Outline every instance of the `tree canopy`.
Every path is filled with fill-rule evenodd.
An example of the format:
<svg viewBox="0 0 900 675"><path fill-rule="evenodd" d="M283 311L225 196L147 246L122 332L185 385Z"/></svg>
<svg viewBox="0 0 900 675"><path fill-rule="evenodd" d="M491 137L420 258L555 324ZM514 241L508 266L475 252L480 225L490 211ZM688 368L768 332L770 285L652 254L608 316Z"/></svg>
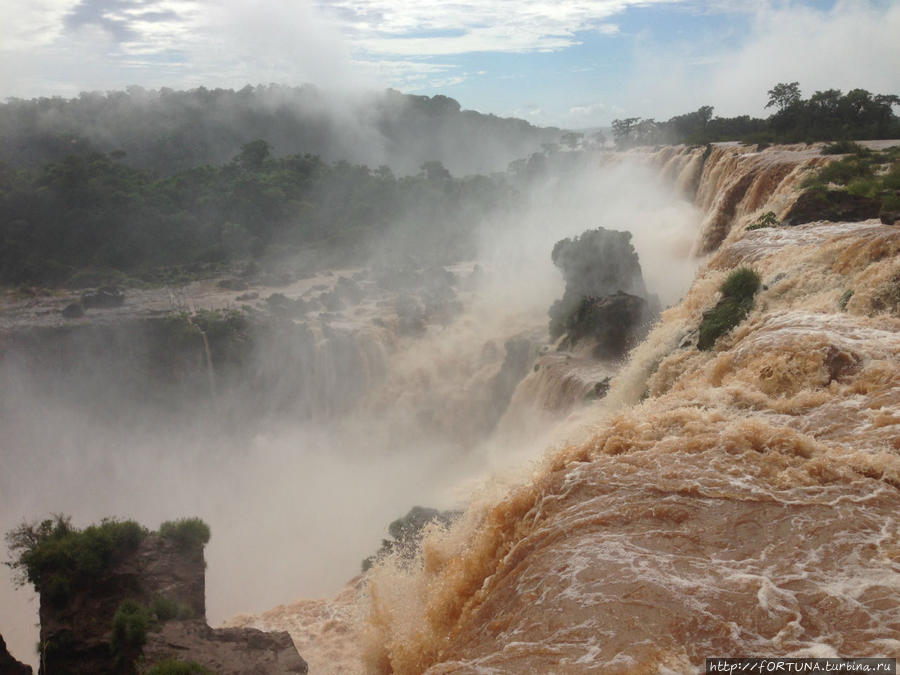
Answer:
<svg viewBox="0 0 900 675"><path fill-rule="evenodd" d="M895 95L873 94L859 87L844 94L838 89L818 90L808 99L803 99L798 82L778 83L769 90L767 108L777 108L766 120L744 115L730 118L713 117L713 107L706 105L693 112L673 117L664 122L636 117L613 120L612 125L615 142L618 148L667 143L697 144L733 140L752 142L806 142L848 139L858 140L900 137L900 119L893 112L894 106L900 105L900 97Z"/></svg>

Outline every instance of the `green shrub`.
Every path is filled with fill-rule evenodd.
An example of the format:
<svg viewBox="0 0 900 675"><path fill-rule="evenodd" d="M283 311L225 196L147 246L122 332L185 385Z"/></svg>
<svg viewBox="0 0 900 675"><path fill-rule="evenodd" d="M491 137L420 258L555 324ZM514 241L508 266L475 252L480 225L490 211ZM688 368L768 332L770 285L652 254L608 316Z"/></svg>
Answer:
<svg viewBox="0 0 900 675"><path fill-rule="evenodd" d="M227 309L223 310L199 310L191 318L192 323L205 333L209 339L219 338L237 334L247 329L248 322L246 317L240 310Z"/></svg>
<svg viewBox="0 0 900 675"><path fill-rule="evenodd" d="M851 289L846 289L842 294L839 299L838 303L840 311L845 311L848 303L852 297L855 292Z"/></svg>
<svg viewBox="0 0 900 675"><path fill-rule="evenodd" d="M826 155L841 154L862 154L867 152L867 149L855 142L847 140L842 140L824 146L821 152Z"/></svg>
<svg viewBox="0 0 900 675"><path fill-rule="evenodd" d="M755 293L759 290L761 283L759 275L752 269L745 267L741 267L729 274L729 275L720 287L720 290L724 297L738 299L738 300L751 299Z"/></svg>
<svg viewBox="0 0 900 675"><path fill-rule="evenodd" d="M895 161L886 173L882 178L882 185L884 189L897 191L900 190L900 161Z"/></svg>
<svg viewBox="0 0 900 675"><path fill-rule="evenodd" d="M873 174L872 167L870 161L858 156L851 156L839 161L833 162L824 167L820 170L815 178L816 182L826 185L830 183L845 185L855 178L870 178Z"/></svg>
<svg viewBox="0 0 900 675"><path fill-rule="evenodd" d="M861 177L851 180L847 185L847 191L852 194L865 197L872 198L876 197L880 187L880 183L878 179L873 176L871 177Z"/></svg>
<svg viewBox="0 0 900 675"><path fill-rule="evenodd" d="M163 522L160 526L159 534L163 537L174 541L178 547L184 549L204 546L210 540L211 534L209 526L199 518L195 517Z"/></svg>
<svg viewBox="0 0 900 675"><path fill-rule="evenodd" d="M47 594L48 599L57 603L64 603L74 586L88 584L97 578L117 559L136 548L146 534L146 530L133 520L120 521L113 519L104 519L100 525L92 525L81 531L72 526L70 517L59 514L40 523L24 524L5 535L13 558L9 565L13 569L18 585L31 582L39 592Z"/></svg>
<svg viewBox="0 0 900 675"><path fill-rule="evenodd" d="M211 671L194 661L182 661L175 659L168 659L152 665L146 672L146 675L211 675Z"/></svg>
<svg viewBox="0 0 900 675"><path fill-rule="evenodd" d="M720 287L722 297L712 309L704 313L699 327L698 348L702 350L711 349L717 339L732 329L744 319L752 308L754 295L759 289L761 284L759 275L751 269L743 267L732 272L726 279Z"/></svg>
<svg viewBox="0 0 900 675"><path fill-rule="evenodd" d="M864 148L854 154L829 164L818 171L810 174L800 186L808 190L824 190L831 184L846 186L847 192L859 196L881 201L881 213L897 211L900 207L900 148L895 146L881 151L871 151Z"/></svg>
<svg viewBox="0 0 900 675"><path fill-rule="evenodd" d="M128 599L121 602L113 617L110 647L119 664L130 663L139 655L146 641L146 635L153 622L153 617L147 608L134 600Z"/></svg>
<svg viewBox="0 0 900 675"><path fill-rule="evenodd" d="M189 606L174 599L161 596L157 596L152 602L150 606L150 610L159 622L164 622L177 619L178 620L189 619L194 617L194 612Z"/></svg>
<svg viewBox="0 0 900 675"><path fill-rule="evenodd" d="M778 226L778 221L774 212L768 211L760 217L757 221L746 228L748 231Z"/></svg>

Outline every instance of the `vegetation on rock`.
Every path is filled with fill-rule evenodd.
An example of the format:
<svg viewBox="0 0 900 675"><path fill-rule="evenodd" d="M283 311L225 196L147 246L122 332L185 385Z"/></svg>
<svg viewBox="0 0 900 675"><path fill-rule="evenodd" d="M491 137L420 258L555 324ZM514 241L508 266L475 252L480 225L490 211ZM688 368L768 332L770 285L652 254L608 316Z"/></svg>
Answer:
<svg viewBox="0 0 900 675"><path fill-rule="evenodd" d="M746 228L749 231L766 228L774 227L778 225L778 220L774 212L768 211L761 216L752 224Z"/></svg>
<svg viewBox="0 0 900 675"><path fill-rule="evenodd" d="M87 583L101 576L109 566L137 547L148 532L133 520L104 519L99 525L92 525L80 530L73 526L69 516L57 515L40 523L25 523L5 535L13 558L8 564L13 570L18 584L31 583L40 592L53 602L65 602L74 586Z"/></svg>
<svg viewBox="0 0 900 675"><path fill-rule="evenodd" d="M199 518L194 517L162 522L159 531L160 536L174 541L180 548L187 549L201 547L209 542L211 534L209 526Z"/></svg>
<svg viewBox="0 0 900 675"><path fill-rule="evenodd" d="M752 269L745 267L741 267L731 273L720 287L722 297L712 309L704 313L699 327L698 348L702 350L710 350L718 338L728 332L742 321L746 317L753 305L753 298L761 285L759 275Z"/></svg>
<svg viewBox="0 0 900 675"><path fill-rule="evenodd" d="M817 194L827 196L837 188L857 198L870 200L879 204L873 218L881 212L892 212L900 210L900 147L896 146L880 151L869 150L858 146L851 155L830 163L808 177L802 182L802 187Z"/></svg>
<svg viewBox="0 0 900 675"><path fill-rule="evenodd" d="M177 659L168 659L163 661L156 663L143 671L145 675L209 675L213 672L194 661L185 661Z"/></svg>
<svg viewBox="0 0 900 675"><path fill-rule="evenodd" d="M152 628L154 624L153 616L147 607L131 599L126 599L121 602L113 616L110 646L117 664L125 668L134 662L146 642L148 630Z"/></svg>
<svg viewBox="0 0 900 675"><path fill-rule="evenodd" d="M361 566L363 572L367 571L380 559L396 551L402 558L409 559L414 558L419 548L424 528L432 522L442 526L448 526L462 514L458 511L440 511L436 509L418 506L414 506L406 515L393 521L388 527L391 539L383 539L381 547L376 554L363 560Z"/></svg>
<svg viewBox="0 0 900 675"><path fill-rule="evenodd" d="M637 253L631 243L631 233L597 228L583 233L577 237L560 240L554 246L551 256L554 264L561 270L566 283L563 298L554 302L549 311L551 339L557 339L571 328L573 318L582 306L585 298L600 298L622 292L642 297L647 295Z"/></svg>

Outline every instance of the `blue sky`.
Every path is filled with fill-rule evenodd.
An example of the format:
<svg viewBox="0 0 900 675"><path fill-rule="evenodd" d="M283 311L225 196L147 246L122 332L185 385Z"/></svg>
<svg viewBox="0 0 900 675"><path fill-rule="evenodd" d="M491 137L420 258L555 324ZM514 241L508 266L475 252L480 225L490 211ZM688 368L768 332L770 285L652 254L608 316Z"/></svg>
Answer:
<svg viewBox="0 0 900 675"><path fill-rule="evenodd" d="M311 82L327 88L356 90L392 87L405 92L452 95L466 108L574 128L609 124L615 117L640 116L662 119L709 103L719 115L762 114L768 88L780 81L799 81L806 95L818 89L863 87L877 93L900 93L900 3L892 0L416 0L5 0L0 36L0 97L73 96L82 91L121 89L133 83L147 88L240 87L251 84Z"/></svg>

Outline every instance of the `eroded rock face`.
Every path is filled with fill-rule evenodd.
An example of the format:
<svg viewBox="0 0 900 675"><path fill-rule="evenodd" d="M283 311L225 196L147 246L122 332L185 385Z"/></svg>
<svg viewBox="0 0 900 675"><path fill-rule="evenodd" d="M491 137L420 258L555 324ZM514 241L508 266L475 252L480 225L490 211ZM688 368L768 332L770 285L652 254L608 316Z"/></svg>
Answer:
<svg viewBox="0 0 900 675"><path fill-rule="evenodd" d="M0 635L0 672L4 675L32 675L33 671L31 667L20 662L13 657L8 651L2 635Z"/></svg>
<svg viewBox="0 0 900 675"><path fill-rule="evenodd" d="M579 238L561 240L554 246L552 257L554 264L561 269L566 282L563 298L555 302L550 310L550 333L552 340L566 335L559 348L568 351L583 341L590 340L593 344L593 357L603 359L615 359L621 357L645 336L654 314L658 311L658 298L647 293L637 253L631 243L631 233L598 228L584 232Z"/></svg>
<svg viewBox="0 0 900 675"><path fill-rule="evenodd" d="M306 673L306 666L287 633L270 634L248 629L212 629L205 622L205 564L202 545L198 542L179 543L154 533L146 535L134 551L125 553L99 577L70 590L62 602L42 592L40 606L42 661L41 674L64 673L74 675L102 673L128 673L141 672L155 663L169 659L193 661L216 673ZM142 653L139 645L124 659L112 649L114 616L124 600L131 600L146 608L151 618ZM172 616L162 616L160 602L168 603ZM0 664L0 673L7 673Z"/></svg>
<svg viewBox="0 0 900 675"><path fill-rule="evenodd" d="M841 190L833 190L823 191L809 190L801 194L784 218L784 222L789 225L797 225L816 221L855 222L879 217L881 206L880 200L852 194Z"/></svg>
<svg viewBox="0 0 900 675"><path fill-rule="evenodd" d="M414 506L406 515L392 522L388 528L392 539L383 539L379 551L374 555L364 560L361 569L365 571L382 558L393 553L397 552L405 559L412 560L418 552L425 527L433 521L442 526L448 526L462 514L458 511L442 511L428 507Z"/></svg>
<svg viewBox="0 0 900 675"><path fill-rule="evenodd" d="M645 298L621 292L603 297L586 297L569 316L566 325L566 338L560 347L564 349L569 348L584 340L589 339L593 341L592 357L600 359L614 359L622 356L639 343L646 335L649 329L650 308Z"/></svg>
<svg viewBox="0 0 900 675"><path fill-rule="evenodd" d="M555 339L564 333L566 319L579 305L584 297L602 297L619 292L634 294L643 297L647 295L637 254L631 242L631 233L597 228L572 239L563 239L555 244L551 256L554 264L561 270L566 283L563 298L554 303L550 310L550 336Z"/></svg>
<svg viewBox="0 0 900 675"><path fill-rule="evenodd" d="M170 540L155 534L147 534L135 551L124 556L87 587L71 587L65 599L54 598L42 591L39 614L41 627L40 634L43 666L40 673L71 673L75 675L118 671L110 645L113 617L123 600L132 599L148 607L157 599L175 601L194 617L205 618L205 562L201 545L180 547Z"/></svg>
<svg viewBox="0 0 900 675"><path fill-rule="evenodd" d="M289 634L285 632L265 632L250 628L228 628L212 629L202 620L168 621L159 632L150 632L143 650L144 664L138 672L144 672L156 663L174 658L185 661L193 661L219 675L277 675L304 674L308 672L308 666L298 653Z"/></svg>

